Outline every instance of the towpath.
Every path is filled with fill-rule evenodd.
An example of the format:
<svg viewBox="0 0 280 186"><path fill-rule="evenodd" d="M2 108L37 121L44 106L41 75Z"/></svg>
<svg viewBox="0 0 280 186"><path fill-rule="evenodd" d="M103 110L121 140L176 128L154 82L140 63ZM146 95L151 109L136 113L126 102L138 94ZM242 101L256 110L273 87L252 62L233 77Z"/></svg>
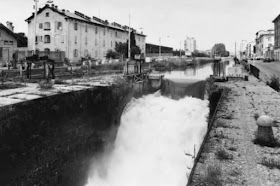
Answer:
<svg viewBox="0 0 280 186"><path fill-rule="evenodd" d="M263 114L268 114L276 119L280 119L279 104L280 106L280 97L279 93L275 91L254 77L249 76L249 81L231 81L223 83L217 83L218 86L228 88L222 99L221 103L218 108L214 123L209 136L203 148L202 154L195 170L191 185L243 185L260 186L279 185L280 181L280 166L271 169L267 164L263 165L264 162L272 162L273 165L279 165L280 159L280 147L263 147L254 143L255 135L257 128L255 116ZM273 130L276 139L280 140L280 131L276 126Z"/></svg>

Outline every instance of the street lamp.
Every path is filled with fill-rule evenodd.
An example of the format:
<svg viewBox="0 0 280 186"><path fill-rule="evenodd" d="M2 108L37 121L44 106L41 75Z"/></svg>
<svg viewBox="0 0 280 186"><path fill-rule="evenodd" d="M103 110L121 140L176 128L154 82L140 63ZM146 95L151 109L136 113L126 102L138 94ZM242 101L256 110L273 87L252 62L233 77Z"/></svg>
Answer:
<svg viewBox="0 0 280 186"><path fill-rule="evenodd" d="M35 4L35 5L34 9L35 7L34 20L34 37L33 50L33 54L35 54L36 48L36 28L37 18L37 14L38 4L39 0L34 0ZM54 2L53 1L49 0L44 3L42 4L50 3ZM39 5L40 6L43 4Z"/></svg>

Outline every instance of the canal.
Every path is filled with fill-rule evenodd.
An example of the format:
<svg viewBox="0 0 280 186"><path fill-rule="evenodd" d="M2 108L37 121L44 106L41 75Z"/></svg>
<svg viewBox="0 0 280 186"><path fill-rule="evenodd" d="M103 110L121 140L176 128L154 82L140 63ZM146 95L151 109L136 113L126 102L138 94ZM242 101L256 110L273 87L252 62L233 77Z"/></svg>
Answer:
<svg viewBox="0 0 280 186"><path fill-rule="evenodd" d="M233 64L233 62L223 62L222 65L207 64L203 66L190 67L184 71L173 71L164 73L164 82L162 90L155 93L144 96L137 99L133 98L127 105L121 117L121 122L114 145L109 147L104 153L94 158L88 180L87 186L154 186L158 185L163 186L186 185L188 179L188 175L192 169L194 158L200 147L200 145L207 130L207 117L209 113L208 100L204 99L204 89L205 79L214 74L219 73L227 74L227 68Z"/></svg>

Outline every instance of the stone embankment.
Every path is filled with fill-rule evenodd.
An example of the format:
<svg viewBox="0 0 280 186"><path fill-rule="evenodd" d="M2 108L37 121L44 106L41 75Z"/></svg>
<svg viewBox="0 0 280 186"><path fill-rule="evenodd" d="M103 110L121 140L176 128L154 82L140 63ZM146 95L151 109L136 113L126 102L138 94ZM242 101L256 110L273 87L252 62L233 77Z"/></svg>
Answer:
<svg viewBox="0 0 280 186"><path fill-rule="evenodd" d="M122 112L123 109L132 96L131 88L126 82L120 82L110 86L102 83L100 84L91 80L80 80L75 82L76 85L54 85L51 89L45 90L40 90L37 84L29 84L25 87L0 91L0 185L85 185L88 171L90 167L93 155L102 150L106 144L114 141Z"/></svg>
<svg viewBox="0 0 280 186"><path fill-rule="evenodd" d="M254 186L269 185L279 185L280 181L280 132L279 127L273 127L273 131L275 140L268 144L260 144L255 140L257 128L256 119L260 116L264 114L271 116L276 120L280 119L279 105L280 105L280 94L253 76L249 76L249 81L238 80L221 83L215 83L219 88L224 88L224 92L218 106L214 121L209 134L201 150L201 154L196 165L193 170L193 174L189 181L189 185L211 185L216 186L223 185L250 185Z"/></svg>

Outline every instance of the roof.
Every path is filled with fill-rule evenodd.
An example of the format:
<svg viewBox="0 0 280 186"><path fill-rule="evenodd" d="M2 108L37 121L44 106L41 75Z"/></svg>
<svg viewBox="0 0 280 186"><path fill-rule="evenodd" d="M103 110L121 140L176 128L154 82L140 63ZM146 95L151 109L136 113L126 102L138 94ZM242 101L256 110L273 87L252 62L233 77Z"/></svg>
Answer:
<svg viewBox="0 0 280 186"><path fill-rule="evenodd" d="M280 14L271 22L275 23L274 22L279 19L280 15Z"/></svg>
<svg viewBox="0 0 280 186"><path fill-rule="evenodd" d="M77 11L74 12L74 13L67 11L66 11L63 9L59 9L55 6L50 6L47 4L36 13L39 14L46 9L50 9L53 11L58 13L66 18L84 22L89 24L93 24L98 25L104 27L109 27L118 30L126 32L128 32L128 30L111 24L106 20L105 21L99 18L95 17L90 17L83 14ZM30 17L25 20L27 22L34 18L34 12ZM140 35L146 37L144 34L135 32L136 35ZM117 24L120 26L122 25Z"/></svg>
<svg viewBox="0 0 280 186"><path fill-rule="evenodd" d="M16 39L17 39L17 38L14 32L13 32L1 23L0 24L0 28L4 29L5 31Z"/></svg>

